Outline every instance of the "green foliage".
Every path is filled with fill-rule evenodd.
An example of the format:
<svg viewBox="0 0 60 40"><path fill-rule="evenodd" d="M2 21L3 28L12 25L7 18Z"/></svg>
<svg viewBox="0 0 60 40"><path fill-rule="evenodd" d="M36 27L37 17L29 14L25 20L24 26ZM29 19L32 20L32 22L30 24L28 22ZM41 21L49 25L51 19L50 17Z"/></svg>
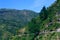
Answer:
<svg viewBox="0 0 60 40"><path fill-rule="evenodd" d="M29 32L31 33L35 33L40 31L40 27L38 23L37 24L36 19L32 19L32 20L33 21L29 22L28 27Z"/></svg>
<svg viewBox="0 0 60 40"><path fill-rule="evenodd" d="M44 6L39 14L40 15L40 19L43 20L44 20L48 17L48 13L46 8L44 7L46 6Z"/></svg>
<svg viewBox="0 0 60 40"><path fill-rule="evenodd" d="M17 32L21 28L24 26L27 25L28 22L31 21L31 19L37 17L39 15L35 12L30 10L16 10L16 9L0 9L0 40L9 40L10 37L12 37L13 35L17 35L18 33ZM6 33L7 35L5 35ZM18 38L16 40L18 40ZM10 35L11 34L11 36ZM8 33L7 32L8 32ZM9 35L8 34L9 34Z"/></svg>
<svg viewBox="0 0 60 40"><path fill-rule="evenodd" d="M60 11L60 1L58 0L48 8L47 8L44 6L39 14L39 17L38 14L35 12L30 10L16 10L14 9L14 10L11 10L11 9L0 9L0 40L32 40L33 38L36 38L36 40L38 39L38 40L53 40L53 38L56 38L57 34L59 35L60 38L60 33L58 33L58 32L56 33L56 32L52 32L52 31L56 31L57 28L60 28L60 23L58 23L57 18L60 18L60 16L56 17L56 13L58 13ZM24 30L28 30L26 31L27 33L24 33L25 35L19 36L20 34L18 34L18 30L20 30L21 27L26 27L27 29ZM43 33L43 32L48 32L47 34ZM38 39L38 36L39 36L39 39ZM40 35L39 33L41 33ZM57 39L54 39L57 40ZM32 19L32 18L34 18ZM28 22L30 22L28 23ZM51 32L49 33L49 32ZM27 34L29 34L27 35ZM38 17L37 16L38 16ZM36 17L36 18L35 17ZM27 25L27 26L26 26ZM32 35L31 34L32 34Z"/></svg>

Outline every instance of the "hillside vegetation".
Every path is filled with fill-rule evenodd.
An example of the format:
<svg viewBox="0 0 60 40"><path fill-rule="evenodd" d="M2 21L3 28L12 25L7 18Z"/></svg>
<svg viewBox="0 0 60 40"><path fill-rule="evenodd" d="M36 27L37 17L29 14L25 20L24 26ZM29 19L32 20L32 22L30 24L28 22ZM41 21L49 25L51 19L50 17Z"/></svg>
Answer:
<svg viewBox="0 0 60 40"><path fill-rule="evenodd" d="M29 10L30 11L26 10L21 11L17 10L19 11L15 10L11 10L1 9L0 13L2 13L0 15L1 19L0 17L1 21L0 19L1 23L0 26L0 30L1 34L0 32L1 37L0 35L0 40L59 40L60 38L60 0L56 0L51 6L47 8L44 6L41 11L42 12L37 13ZM5 11L4 12L4 10L5 10ZM21 28L20 29L20 27L21 27Z"/></svg>
<svg viewBox="0 0 60 40"><path fill-rule="evenodd" d="M10 9L6 9L2 8L4 9L0 9L0 40L9 40L9 39L12 35L16 35L17 34L17 30L18 30L26 25L27 25L28 22L32 20L30 19L37 17L38 15L38 13L30 10L22 10Z"/></svg>

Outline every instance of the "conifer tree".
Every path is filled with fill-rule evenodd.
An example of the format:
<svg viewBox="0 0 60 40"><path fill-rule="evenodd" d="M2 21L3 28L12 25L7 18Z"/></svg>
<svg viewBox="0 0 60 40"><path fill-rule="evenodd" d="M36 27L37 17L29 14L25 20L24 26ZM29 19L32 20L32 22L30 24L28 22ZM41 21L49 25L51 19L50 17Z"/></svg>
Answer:
<svg viewBox="0 0 60 40"><path fill-rule="evenodd" d="M44 6L39 14L41 20L45 20L48 16L48 13L46 7Z"/></svg>

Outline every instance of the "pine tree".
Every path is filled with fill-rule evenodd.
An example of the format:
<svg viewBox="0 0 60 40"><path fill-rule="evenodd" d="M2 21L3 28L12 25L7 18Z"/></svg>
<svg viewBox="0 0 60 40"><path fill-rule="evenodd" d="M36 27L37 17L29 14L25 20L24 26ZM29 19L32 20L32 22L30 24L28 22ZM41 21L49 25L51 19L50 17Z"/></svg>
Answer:
<svg viewBox="0 0 60 40"><path fill-rule="evenodd" d="M46 7L44 6L39 14L41 20L45 20L48 16L48 13Z"/></svg>

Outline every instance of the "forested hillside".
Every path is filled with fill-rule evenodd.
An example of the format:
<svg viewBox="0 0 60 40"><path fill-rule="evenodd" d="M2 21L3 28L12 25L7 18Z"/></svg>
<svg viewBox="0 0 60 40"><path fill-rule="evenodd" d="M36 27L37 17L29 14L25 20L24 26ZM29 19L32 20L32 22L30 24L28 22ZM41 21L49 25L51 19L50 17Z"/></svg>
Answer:
<svg viewBox="0 0 60 40"><path fill-rule="evenodd" d="M9 40L10 36L15 35L17 34L17 30L25 26L25 25L27 25L28 22L31 21L32 18L34 18L38 16L38 13L30 10L25 10L25 9L24 10L16 10L16 9L5 9L4 7L3 9L0 9L0 34L1 36L0 36L0 40ZM11 35L9 36L9 35ZM2 36L3 36L3 37ZM9 36L9 37L8 37Z"/></svg>
<svg viewBox="0 0 60 40"><path fill-rule="evenodd" d="M37 13L30 10L10 10L4 9L0 9L0 18L1 16L0 21L0 40L59 40L60 38L60 0L56 0L51 6L47 8L44 6L41 11L42 12ZM21 27L21 28L20 29L20 27Z"/></svg>
<svg viewBox="0 0 60 40"><path fill-rule="evenodd" d="M60 28L60 0L57 0L57 1L56 0L54 4L53 4L50 7L47 8L44 6L39 14L39 17L37 17L38 18L32 19L32 21L28 24L28 31L29 33L34 33L35 34L34 37L31 40L43 40L43 39L40 39L44 37L45 33L47 37L49 37L49 39L45 39L45 40L54 40L55 39L55 40L57 40L57 36L56 39L55 39L55 36L54 39L51 39L56 34L57 31L57 35L58 35L58 32L60 32L58 29ZM50 37L49 35L51 35ZM60 38L60 36L58 36ZM39 35L42 35L42 36ZM40 37L42 37L40 38ZM37 38L38 37L38 38Z"/></svg>

